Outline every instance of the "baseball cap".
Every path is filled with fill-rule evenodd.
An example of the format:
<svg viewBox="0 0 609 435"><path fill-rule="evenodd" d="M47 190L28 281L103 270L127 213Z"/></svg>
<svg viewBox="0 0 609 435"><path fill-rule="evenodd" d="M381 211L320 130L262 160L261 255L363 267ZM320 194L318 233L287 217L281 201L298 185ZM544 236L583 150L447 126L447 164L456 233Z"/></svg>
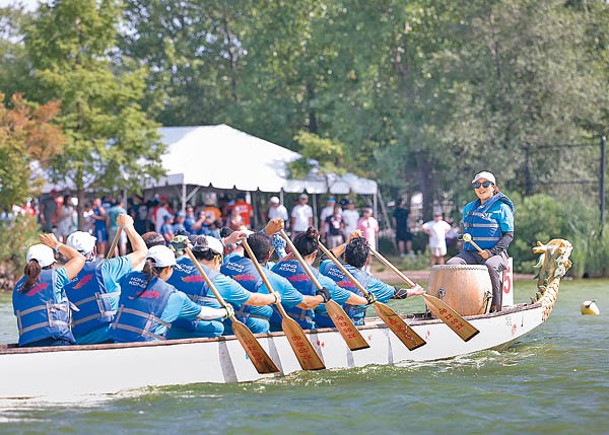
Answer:
<svg viewBox="0 0 609 435"><path fill-rule="evenodd" d="M82 254L86 255L93 251L96 243L96 238L87 232L81 231L76 231L68 236L66 243L69 246L75 249Z"/></svg>
<svg viewBox="0 0 609 435"><path fill-rule="evenodd" d="M328 198L327 201L328 202L336 202L336 198L332 196Z"/></svg>
<svg viewBox="0 0 609 435"><path fill-rule="evenodd" d="M211 236L204 236L207 242L208 248L213 252L219 255L223 255L224 251L224 247L219 239L216 238Z"/></svg>
<svg viewBox="0 0 609 435"><path fill-rule="evenodd" d="M42 268L47 267L51 265L56 262L54 255L53 250L49 247L43 244L35 244L29 248L26 257L26 261L36 260Z"/></svg>
<svg viewBox="0 0 609 435"><path fill-rule="evenodd" d="M161 267L176 266L176 260L174 254L168 247L162 245L158 245L150 248L147 254L146 259L153 259L155 267Z"/></svg>
<svg viewBox="0 0 609 435"><path fill-rule="evenodd" d="M472 183L481 178L485 179L493 183L493 184L497 184L494 176L491 172L487 171L483 171L478 173L473 177Z"/></svg>
<svg viewBox="0 0 609 435"><path fill-rule="evenodd" d="M270 198L270 202L275 204L279 204L280 202L279 198L275 196L274 196Z"/></svg>
<svg viewBox="0 0 609 435"><path fill-rule="evenodd" d="M192 239L193 245L192 250L198 252L204 252L210 250L216 254L223 255L224 251L224 248L220 240L216 238L211 236L206 236L200 235Z"/></svg>
<svg viewBox="0 0 609 435"><path fill-rule="evenodd" d="M300 199L308 199L308 195L305 193L304 193L300 195L299 198Z"/></svg>

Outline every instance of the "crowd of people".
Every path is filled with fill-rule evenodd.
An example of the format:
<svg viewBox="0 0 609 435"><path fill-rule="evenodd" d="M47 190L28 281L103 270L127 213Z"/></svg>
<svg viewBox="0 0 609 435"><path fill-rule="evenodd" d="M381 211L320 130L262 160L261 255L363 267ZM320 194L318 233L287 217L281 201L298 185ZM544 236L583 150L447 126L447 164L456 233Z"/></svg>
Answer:
<svg viewBox="0 0 609 435"><path fill-rule="evenodd" d="M43 346L148 341L184 338L215 337L232 333L230 318L238 318L255 333L281 330L281 318L276 306L280 302L291 316L306 330L333 325L323 305L331 299L341 305L356 325L363 324L367 307L374 302L401 299L424 292L420 285L408 290L389 285L373 277L369 270L371 248L376 248L378 224L367 207L359 217L352 201L346 200L337 206L335 198L330 197L320 216L321 232L314 227L307 195L303 193L289 216L276 197L270 199L269 220L262 232L249 231L251 208L237 200L223 224L221 211L211 203L195 214L194 207L187 207L185 213L175 215L165 200L144 214L137 203L126 209L120 198L105 207L101 198L95 198L89 207L90 229L69 232L71 226L53 218L53 212L62 217L72 216L74 204L65 196L61 205L41 204L40 222L44 230L39 243L28 248L23 278L16 283L13 293L13 304L18 326L20 346ZM464 251L450 260L449 264L485 264L489 270L493 287L492 310L501 310L500 272L505 268L507 249L513 238L513 204L497 187L493 174L484 171L476 175L472 183L477 199L465 206L462 224L473 240L465 244ZM433 220L422 226L432 240L432 261L446 256L446 246L436 240L444 238L450 227L437 212ZM321 241L330 245L335 257L344 259L345 267L369 292L365 296L331 259L321 257L318 269L313 268ZM319 290L311 280L304 265L285 250L286 242L279 234L288 221L291 225L293 244L323 286ZM221 306L191 258L186 255L187 247L228 305ZM118 241L117 251L105 254L107 241ZM268 288L254 264L259 263L274 291ZM251 248L252 257L242 247L244 239ZM278 261L270 262L274 251Z"/></svg>

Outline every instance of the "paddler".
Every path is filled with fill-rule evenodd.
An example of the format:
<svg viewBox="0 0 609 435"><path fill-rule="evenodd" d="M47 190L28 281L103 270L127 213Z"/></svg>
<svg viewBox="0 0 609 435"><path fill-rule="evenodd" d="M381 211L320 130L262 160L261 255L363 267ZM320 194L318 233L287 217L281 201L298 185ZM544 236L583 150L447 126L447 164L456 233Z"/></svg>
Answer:
<svg viewBox="0 0 609 435"><path fill-rule="evenodd" d="M187 295L166 282L173 272L176 262L174 254L168 247L157 245L149 249L142 272L132 272L121 280L121 294L119 302L119 307L110 331L110 338L117 342L132 342L164 340L172 322L180 318L190 322L196 319L210 320L228 317L230 313L224 308L219 309L200 306L191 301ZM228 311L233 309L228 305Z"/></svg>
<svg viewBox="0 0 609 435"><path fill-rule="evenodd" d="M352 233L350 242L340 245L332 250L337 259L344 253L346 262L345 267L370 294L365 297L369 305L376 301L385 302L391 299L404 299L411 296L424 294L424 289L418 285L408 290L403 288L393 287L374 277L363 269L370 261L370 248L368 243L360 234ZM337 283L340 287L362 296L360 292L352 281L330 260L323 260L320 266L320 272ZM345 311L356 325L363 325L367 305L345 305Z"/></svg>
<svg viewBox="0 0 609 435"><path fill-rule="evenodd" d="M352 305L365 305L367 302L365 298L354 293L341 288L332 280L325 276L319 274L318 270L312 267L316 259L319 246L319 232L313 227L309 227L305 233L298 234L293 241L294 245L322 286L329 291L333 300L342 306L346 303ZM300 262L289 255L273 267L272 271L286 278L301 294L313 296L318 291ZM314 327L334 327L334 324L328 315L324 304L320 304L315 310L305 310L295 307L287 310L288 314L299 322L303 327L312 328L310 325L300 320L310 318L314 320Z"/></svg>
<svg viewBox="0 0 609 435"><path fill-rule="evenodd" d="M464 234L469 234L473 242L464 242L463 247L464 251L449 260L447 265L470 264L484 264L488 269L492 285L493 297L491 305L491 311L500 311L502 303L502 281L501 272L508 267L508 257L507 250L514 237L514 206L511 200L501 192L492 173L487 171L483 171L474 176L471 184L477 199L469 203L464 207L462 225Z"/></svg>
<svg viewBox="0 0 609 435"><path fill-rule="evenodd" d="M259 263L263 268L274 290L280 294L282 305L289 311L295 307L304 310L309 310L330 299L330 293L325 288L323 292L318 291L315 295L304 295L294 288L288 280L266 267L272 253L273 247L267 232L253 233L247 237L247 241ZM244 256L232 255L228 257L221 268L221 272L233 278L249 291L256 293L269 293L253 262L245 251ZM277 311L273 309L273 314L270 319L271 330L281 330L281 317ZM312 319L298 319L301 324L307 324L311 327L315 327ZM281 226L277 231L283 227L282 221Z"/></svg>
<svg viewBox="0 0 609 435"><path fill-rule="evenodd" d="M116 219L118 227L124 230L134 251L127 255L108 259L96 260L96 238L87 232L79 231L73 232L67 239L67 245L75 249L85 257L86 261L85 265L78 275L67 284L65 288L66 294L71 303L79 309L72 312L72 331L76 340L77 344L94 344L108 342L109 338L108 333L118 306L120 291L119 283L122 278L137 268L145 260L147 248L141 236L136 232L132 216L121 214Z"/></svg>
<svg viewBox="0 0 609 435"><path fill-rule="evenodd" d="M269 324L268 319L273 311L270 305L282 300L279 294L266 294L250 292L233 279L220 273L220 268L223 262L224 247L219 239L209 236L200 235L192 237L192 245L191 249L195 257L201 264L205 272L225 301L233 305L236 311L237 318L248 326L255 333L269 332ZM187 294L189 298L199 305L220 308L221 306L188 256L178 258L174 272L167 282ZM179 319L174 322L172 327L167 334L167 338L213 337L232 333L221 320L214 320L206 321L197 319L189 322ZM182 236L175 236L172 244L179 250L182 244L186 246L187 240L181 240Z"/></svg>
<svg viewBox="0 0 609 435"><path fill-rule="evenodd" d="M27 263L24 269L24 275L16 284L13 291L13 306L17 322L19 334L19 346L59 346L75 344L75 340L70 327L70 306L64 288L80 271L85 263L85 258L74 249L58 241L53 233L39 235L41 243L31 246L28 250L26 257ZM68 260L66 264L58 267L54 254L61 254Z"/></svg>

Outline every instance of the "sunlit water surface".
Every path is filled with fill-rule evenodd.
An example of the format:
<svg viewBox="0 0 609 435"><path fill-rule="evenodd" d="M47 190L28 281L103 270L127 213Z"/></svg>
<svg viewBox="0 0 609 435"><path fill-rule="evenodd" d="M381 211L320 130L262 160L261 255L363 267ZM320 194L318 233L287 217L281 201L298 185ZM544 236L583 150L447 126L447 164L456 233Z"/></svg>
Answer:
<svg viewBox="0 0 609 435"><path fill-rule="evenodd" d="M427 363L410 363L393 366L374 366L358 369L300 373L282 379L235 385L206 384L154 389L93 398L85 402L53 403L34 401L0 402L0 433L117 432L135 431L140 433L178 431L193 431L209 433L268 433L275 430L296 433L350 432L413 433L512 433L516 432L609 433L609 281L603 280L563 281L557 306L546 323L505 350L483 352L451 360ZM0 295L0 342L12 342L17 335L8 295ZM601 316L582 316L579 311L581 301L595 298L601 310ZM517 299L524 300L535 290L531 283L516 282ZM104 376L102 372L90 376Z"/></svg>

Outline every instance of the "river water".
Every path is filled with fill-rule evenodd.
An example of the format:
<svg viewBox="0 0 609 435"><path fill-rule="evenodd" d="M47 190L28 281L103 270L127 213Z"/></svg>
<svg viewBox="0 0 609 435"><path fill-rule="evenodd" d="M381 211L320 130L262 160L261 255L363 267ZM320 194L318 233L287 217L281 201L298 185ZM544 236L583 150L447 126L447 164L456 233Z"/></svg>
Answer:
<svg viewBox="0 0 609 435"><path fill-rule="evenodd" d="M557 305L546 323L505 350L483 352L452 360L392 366L375 366L359 369L301 373L279 380L233 385L207 384L144 390L77 403L17 402L0 402L0 433L123 432L153 433L175 431L193 431L207 433L258 433L283 432L298 433L347 432L414 433L506 433L524 432L547 433L609 433L609 281L604 280L563 281ZM8 295L0 295L0 342L12 342L16 333ZM601 316L582 316L579 311L581 301L595 298L601 310ZM516 298L524 301L534 293L534 284L527 282L516 282Z"/></svg>

